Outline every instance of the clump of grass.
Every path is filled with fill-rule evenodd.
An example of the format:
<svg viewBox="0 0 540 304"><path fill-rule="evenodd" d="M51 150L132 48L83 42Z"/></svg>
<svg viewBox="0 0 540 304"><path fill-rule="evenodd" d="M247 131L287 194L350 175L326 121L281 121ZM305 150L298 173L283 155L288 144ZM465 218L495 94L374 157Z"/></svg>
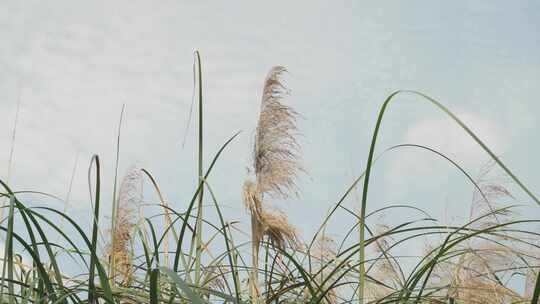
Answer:
<svg viewBox="0 0 540 304"><path fill-rule="evenodd" d="M470 303L513 303L526 301L525 295L521 294L510 288L504 283L510 279L521 269L526 268L529 253L521 242L516 242L511 234L503 232L489 238L479 239L470 239L459 244L454 250L462 253L457 258L447 260L437 264L433 274L439 283L444 282L449 285L449 297L459 302ZM488 229L514 221L514 214L507 209L499 207L497 202L515 199L504 184L504 179L490 177L490 173L494 168L494 162L490 162L482 167L476 182L478 186L474 191L469 220L469 227L476 230Z"/></svg>
<svg viewBox="0 0 540 304"><path fill-rule="evenodd" d="M483 303L538 303L540 284L537 278L540 265L539 233L531 228L540 220L518 218L512 208L499 203L513 198L504 183L487 177L491 167L487 167L475 181L458 163L432 148L411 144L398 145L386 151L404 148L419 148L438 155L461 172L474 187L473 202L468 221L460 226L436 221L424 212L419 219L405 222L387 223L378 222L375 228L368 226L367 218L388 209L403 208L419 211L416 207L403 205L381 208L367 214L367 199L370 171L378 158L374 156L375 145L383 115L390 101L403 92L397 92L388 97L379 113L365 172L352 183L322 221L321 228L306 245L288 218L271 205L273 200L294 198L298 195L297 178L303 172L296 120L299 116L283 99L289 92L281 79L286 70L279 66L271 69L265 81L253 151L252 178L244 183L243 192L244 203L250 214L251 233L243 233L236 222L223 219L217 194L211 190L211 173L220 156L237 135L224 142L205 170L202 157L203 132L201 60L196 51L196 71L199 93L199 127L197 187L187 204L166 202L154 177L146 169L130 168L121 182L117 193L115 180L111 240L104 255L98 255L98 236L102 223L101 165L98 156L92 157L88 175L93 213L91 232L87 231L64 212L52 208L27 206L20 199L21 195L1 180L0 200L9 201L8 216L0 219L0 230L5 236L0 297L2 303L120 304L125 303L175 304L242 303L398 303L402 304ZM426 100L443 111L469 134L493 159L493 163L503 169L509 180L524 190L535 201L539 201L484 144L451 112L432 98L417 92L409 92ZM344 209L355 222L341 241L326 235L327 224L338 209ZM148 178L159 198L158 208L162 214L141 215L143 174ZM416 257L412 266L406 267L402 256L395 252L401 245L419 241L431 237L424 253ZM346 198L363 181L360 215L342 205ZM203 214L203 191L219 217L219 223L211 223ZM74 275L66 267L63 258L76 262L81 274ZM526 288L523 292L515 288L515 278L521 278ZM360 240L350 241L349 237L356 229L360 229ZM49 231L59 236L54 243L49 240ZM118 169L120 134L115 164ZM169 263L168 255L174 256L173 268ZM54 197L43 193L33 193L40 197ZM251 242L238 242L246 236Z"/></svg>

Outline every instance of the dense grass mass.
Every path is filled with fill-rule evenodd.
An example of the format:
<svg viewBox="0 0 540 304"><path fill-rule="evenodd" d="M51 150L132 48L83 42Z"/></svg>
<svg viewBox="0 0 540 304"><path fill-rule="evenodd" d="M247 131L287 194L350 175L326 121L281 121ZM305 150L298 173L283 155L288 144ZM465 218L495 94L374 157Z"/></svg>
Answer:
<svg viewBox="0 0 540 304"><path fill-rule="evenodd" d="M539 303L540 234L530 228L538 225L539 219L518 217L506 203L513 196L502 181L490 178L490 170L497 167L534 202L540 204L537 198L463 122L439 102L419 92L398 90L384 101L377 119L364 173L355 180L335 202L329 202L332 211L322 220L319 230L305 241L298 237L293 221L284 214L271 208L268 202L275 198L288 198L297 196L296 180L303 171L296 119L298 115L286 102L288 91L281 79L286 68L278 66L271 69L264 82L260 115L255 137L250 179L244 183L244 202L251 221L249 241L243 241L235 223L223 217L220 205L211 186L211 175L216 163L238 134L225 141L210 160L203 160L203 93L200 55L196 52L194 68L198 106L198 185L185 209L179 211L168 203L155 178L146 168L131 167L123 178L117 181L119 149L117 149L111 224L103 216L101 168L99 155L93 157L87 172L93 213L93 224L89 232L63 210L44 207L30 207L20 198L22 194L2 180L0 194L4 204L0 229L5 242L0 293L2 303L333 303ZM413 206L397 205L368 212L370 176L376 160L376 143L385 112L403 94L412 94L445 113L486 151L493 159L475 178L442 152L425 146L407 144L391 147L386 151L407 148L423 149L440 157L459 172L473 186L473 200L467 223L457 226L439 222ZM327 224L340 208L355 218L355 223L341 241L330 237ZM415 220L369 226L366 220L390 209L408 209L419 215ZM148 184L157 194L160 214L147 217L141 213L143 184ZM429 239L421 256L410 257L400 254L398 249L405 244L419 244ZM342 203L356 188L361 194L358 211L349 210ZM66 269L64 259L68 259L80 266L80 273L73 275L73 269ZM108 241L106 248L100 248L98 238L104 230ZM217 213L217 221L210 221L207 212ZM61 235L60 239L50 239L49 232ZM16 222L25 229L14 229Z"/></svg>

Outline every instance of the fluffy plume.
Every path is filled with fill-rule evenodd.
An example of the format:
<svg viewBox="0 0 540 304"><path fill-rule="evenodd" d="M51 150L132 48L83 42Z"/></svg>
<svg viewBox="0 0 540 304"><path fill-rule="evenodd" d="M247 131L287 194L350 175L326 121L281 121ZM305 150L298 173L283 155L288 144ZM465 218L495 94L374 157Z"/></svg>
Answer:
<svg viewBox="0 0 540 304"><path fill-rule="evenodd" d="M298 114L290 107L282 103L283 97L289 93L281 80L281 75L287 71L284 67L276 66L269 71L264 83L260 114L255 136L252 171L255 175L255 182L246 181L243 190L244 201L251 214L252 240L252 272L250 280L251 299L256 300L259 294L257 268L260 243L265 235L277 248L284 248L287 244L294 247L298 245L296 230L287 220L286 216L278 211L269 209L263 198L267 195L271 197L285 199L298 194L295 181L298 174L302 169L300 162L300 148L296 138L298 134L296 123Z"/></svg>
<svg viewBox="0 0 540 304"><path fill-rule="evenodd" d="M131 167L123 179L119 191L115 221L115 225L112 232L113 236L112 244L110 244L107 252L109 260L115 267L114 271L118 280L125 286L129 285L132 279L133 273L131 247L131 241L133 232L139 217L139 210L142 199L142 175L140 169L136 167Z"/></svg>
<svg viewBox="0 0 540 304"><path fill-rule="evenodd" d="M383 222L381 217L381 222L376 225L376 238L373 249L375 255L373 264L369 267L371 280L368 281L366 290L366 294L368 298L375 301L387 297L397 290L399 290L403 285L404 277L403 279L402 271L396 258L391 254L390 249L395 242L395 240L390 236L381 236L388 232L391 228Z"/></svg>
<svg viewBox="0 0 540 304"><path fill-rule="evenodd" d="M339 277L341 275L341 271L336 271L336 264L335 260L337 256L337 245L334 239L322 233L316 240L313 245L313 248L310 253L314 261L313 266L314 264L313 270L316 274L314 280L321 289L329 288L336 280L331 279L324 283L332 271L335 277ZM338 289L335 287L329 290L322 302L328 304L333 304L338 303L339 298ZM304 302L308 303L311 296L308 289L304 288Z"/></svg>
<svg viewBox="0 0 540 304"><path fill-rule="evenodd" d="M266 194L272 197L287 198L298 193L295 181L298 174L302 169L300 162L300 147L296 139L298 132L296 125L297 113L290 107L281 102L283 98L289 92L281 80L281 76L287 71L283 66L275 66L269 72L264 83L259 120L256 131L253 155L253 170L255 174L256 184L248 180L244 186L244 201L252 216L252 225L255 243L258 244L264 235L268 236L275 245L282 248L287 244L294 246L298 244L295 228L288 223L286 216L278 211L272 211L263 203L263 199Z"/></svg>
<svg viewBox="0 0 540 304"><path fill-rule="evenodd" d="M260 241L265 234L275 246L279 248L285 248L285 244L293 247L299 247L299 242L295 228L289 223L285 215L279 211L275 210L267 210L270 208L263 208L262 199L260 192L258 192L255 184L247 180L244 185L244 201L247 208L250 212L252 216L252 224L256 228L252 230L255 232L254 237Z"/></svg>
<svg viewBox="0 0 540 304"><path fill-rule="evenodd" d="M317 260L321 262L321 266L326 264L327 262L332 260L336 258L337 254L337 244L333 238L323 233L323 234L318 237L315 242L311 251L311 255Z"/></svg>
<svg viewBox="0 0 540 304"><path fill-rule="evenodd" d="M462 246L459 250L468 250L468 253L461 254L457 260L452 260L438 263L433 274L434 280L432 284L436 286L445 285L449 286L448 294L458 302L471 303L512 303L524 300L520 295L500 282L500 280L505 280L512 276L513 269L519 269L520 258L519 260L516 252L497 244L488 244L485 243L476 245L473 249Z"/></svg>
<svg viewBox="0 0 540 304"><path fill-rule="evenodd" d="M515 199L505 185L508 183L507 178L499 176L492 177L496 162L492 161L488 161L482 166L476 180L479 189L474 189L470 213L470 220L486 215L481 222L483 226L489 226L495 224L499 224L503 221L510 219L513 214L506 212L502 215L497 205L497 203L502 200Z"/></svg>
<svg viewBox="0 0 540 304"><path fill-rule="evenodd" d="M516 270L525 268L524 261L529 255L520 243L516 243L502 232L491 238L471 239L456 245L455 252L461 252L457 258L437 263L433 273L432 287L443 286L448 286L448 295L455 299L456 303L513 303L522 302L526 299L502 282L507 282L516 274ZM476 182L481 191L475 189L469 222L478 219L469 227L478 230L494 227L501 223L512 221L513 214L504 209L502 213L497 205L497 201L514 198L504 184L504 179L500 177L490 178L489 176L493 168L493 163L487 163L481 170ZM434 247L430 246L430 253Z"/></svg>
<svg viewBox="0 0 540 304"><path fill-rule="evenodd" d="M253 167L255 172L257 188L261 194L268 194L275 197L288 198L292 193L297 194L297 189L295 181L297 175L302 169L300 162L299 145L296 139L298 133L296 122L298 114L290 107L281 102L283 97L289 93L280 78L286 69L280 66L276 66L271 69L266 78L263 91L259 121L256 131L253 155Z"/></svg>

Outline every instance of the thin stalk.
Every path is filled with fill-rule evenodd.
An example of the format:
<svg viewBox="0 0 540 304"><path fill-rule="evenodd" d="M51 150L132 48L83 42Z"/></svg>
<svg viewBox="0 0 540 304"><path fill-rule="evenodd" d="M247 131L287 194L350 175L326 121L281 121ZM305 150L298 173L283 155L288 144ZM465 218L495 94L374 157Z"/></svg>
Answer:
<svg viewBox="0 0 540 304"><path fill-rule="evenodd" d="M251 237L252 265L250 281L249 288L250 286L250 291L251 301L254 303L258 303L259 295L258 269L259 265L259 257L260 241L259 236L260 232L258 231L259 223L256 215L252 213L251 216Z"/></svg>
<svg viewBox="0 0 540 304"><path fill-rule="evenodd" d="M16 136L17 127L18 123L21 103L21 89L19 84L19 90L16 110L14 124L13 126L11 139L9 157L7 171L6 183L9 185L10 183L12 166L13 162L14 155L14 151ZM4 219L3 218L3 214L6 200L2 198L2 201L0 205L0 220Z"/></svg>
<svg viewBox="0 0 540 304"><path fill-rule="evenodd" d="M71 196L72 189L78 163L79 155L79 153L77 153L71 175L67 193L66 192L66 197L64 203L63 213L66 214L69 206L69 203ZM65 221L66 220L62 219L60 225L60 226L63 230L65 222ZM60 250L55 251L58 253L59 251ZM60 237L61 236L57 237L60 238Z"/></svg>
<svg viewBox="0 0 540 304"><path fill-rule="evenodd" d="M118 126L117 141L115 161L115 172L113 188L112 208L111 221L111 245L113 249L116 241L115 238L116 220L116 216L118 205L117 198L117 187L118 173L119 163L120 147L121 129L123 117L124 116L125 104L123 104L122 107ZM116 275L115 266L115 262L114 255L108 258L110 258L108 271L109 275L109 284L114 287L114 280Z"/></svg>
<svg viewBox="0 0 540 304"><path fill-rule="evenodd" d="M203 183L204 178L203 175L203 124L202 81L202 73L200 55L198 51L195 51L195 53L198 75L198 104L199 108L198 129L198 179L199 183ZM196 224L196 241L195 274L195 282L197 286L199 285L201 276L201 256L203 247L202 238L203 201L204 186L202 187L199 193L198 200L198 204Z"/></svg>
<svg viewBox="0 0 540 304"><path fill-rule="evenodd" d="M98 231L98 227L100 198L100 165L99 158L96 154L92 158L92 162L89 168L88 176L90 181L90 175L92 166L95 162L96 174L95 196L94 203L94 219L93 224L91 244L90 251L91 256L89 273L88 302L90 304L94 304L97 299L95 299L96 293L95 285L94 281L95 273L96 263L98 263L96 255Z"/></svg>

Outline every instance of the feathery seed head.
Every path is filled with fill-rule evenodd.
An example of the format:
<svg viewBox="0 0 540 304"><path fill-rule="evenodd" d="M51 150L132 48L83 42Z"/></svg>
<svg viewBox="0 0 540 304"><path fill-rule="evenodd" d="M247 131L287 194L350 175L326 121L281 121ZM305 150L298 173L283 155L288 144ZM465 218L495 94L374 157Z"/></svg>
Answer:
<svg viewBox="0 0 540 304"><path fill-rule="evenodd" d="M132 279L133 273L131 248L130 244L134 228L137 224L137 220L139 217L139 210L142 199L142 174L139 168L132 166L127 172L122 181L120 186L117 204L117 211L115 217L115 224L112 232L114 235L113 240L113 244L110 244L107 252L110 261L114 261L115 269L123 285L129 285Z"/></svg>
<svg viewBox="0 0 540 304"><path fill-rule="evenodd" d="M289 93L288 89L282 84L281 75L287 71L284 67L276 66L271 69L267 76L264 84L260 115L255 137L255 142L253 156L253 165L258 189L262 195L267 194L274 197L288 198L292 194L297 194L295 179L302 168L300 164L300 147L296 139L298 132L296 124L298 113L282 102L283 97Z"/></svg>

